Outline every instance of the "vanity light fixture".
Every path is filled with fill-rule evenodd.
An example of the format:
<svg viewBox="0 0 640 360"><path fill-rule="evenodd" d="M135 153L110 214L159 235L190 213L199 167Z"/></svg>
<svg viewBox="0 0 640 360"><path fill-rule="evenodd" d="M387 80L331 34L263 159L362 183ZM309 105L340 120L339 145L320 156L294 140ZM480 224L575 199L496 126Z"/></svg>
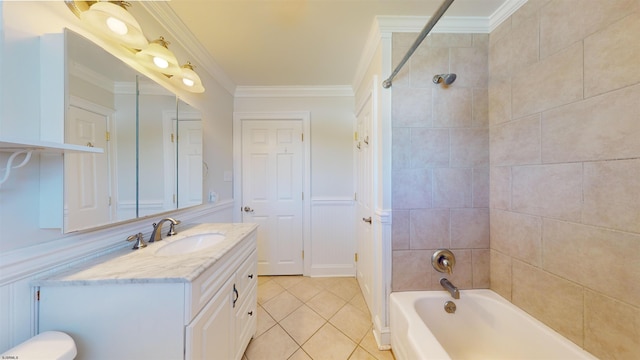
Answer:
<svg viewBox="0 0 640 360"><path fill-rule="evenodd" d="M171 79L181 88L188 91L196 93L201 93L205 90L203 86L200 78L194 70L194 65L189 62L181 66L181 74L175 76Z"/></svg>
<svg viewBox="0 0 640 360"><path fill-rule="evenodd" d="M136 54L136 56L141 64L151 69L162 73L166 75L180 75L182 71L175 56L168 48L169 42L167 41L162 36L157 39L150 42L148 46Z"/></svg>
<svg viewBox="0 0 640 360"><path fill-rule="evenodd" d="M129 48L136 49L142 49L148 46L148 42L142 31L141 27L136 20L126 9L130 4L125 1L100 1L91 4L87 10L79 13L79 17L93 28L97 30L97 34L107 38Z"/></svg>
<svg viewBox="0 0 640 360"><path fill-rule="evenodd" d="M180 66L175 56L168 48L169 42L161 36L156 40L149 42L145 36L138 22L126 9L132 5L126 1L106 1L63 0L68 8L91 29L94 34L119 44L135 53L135 57L140 64L153 71L161 73L170 78L179 88L196 93L205 92L200 78L193 70L194 66L188 61L185 65Z"/></svg>

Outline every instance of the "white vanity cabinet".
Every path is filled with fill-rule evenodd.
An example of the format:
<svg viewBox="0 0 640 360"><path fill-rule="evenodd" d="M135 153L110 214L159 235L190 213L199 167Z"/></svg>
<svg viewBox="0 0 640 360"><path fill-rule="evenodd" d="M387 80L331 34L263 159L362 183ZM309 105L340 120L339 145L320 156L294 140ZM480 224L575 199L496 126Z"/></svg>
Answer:
<svg viewBox="0 0 640 360"><path fill-rule="evenodd" d="M78 350L77 359L240 359L256 329L257 287L256 258L256 231L254 230L191 281L167 278L163 281L133 280L129 283L106 283L98 281L43 281L37 288L38 331L57 330L66 332L75 339Z"/></svg>
<svg viewBox="0 0 640 360"><path fill-rule="evenodd" d="M229 277L216 293L186 328L185 359L240 359L256 329L257 285L257 277L256 268L257 260L256 253L254 250L236 272L234 276ZM215 281L214 277L209 279L203 278L203 284L208 280Z"/></svg>

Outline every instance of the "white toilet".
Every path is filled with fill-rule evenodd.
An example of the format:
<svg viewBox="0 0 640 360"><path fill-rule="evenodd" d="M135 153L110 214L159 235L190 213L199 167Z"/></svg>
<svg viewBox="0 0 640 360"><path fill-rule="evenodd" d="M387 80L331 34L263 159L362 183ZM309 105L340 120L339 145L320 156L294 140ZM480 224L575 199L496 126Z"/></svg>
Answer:
<svg viewBox="0 0 640 360"><path fill-rule="evenodd" d="M37 335L22 343L12 348L1 354L0 359L40 360L71 360L75 358L77 354L76 346L74 341L68 334L57 331L47 331Z"/></svg>

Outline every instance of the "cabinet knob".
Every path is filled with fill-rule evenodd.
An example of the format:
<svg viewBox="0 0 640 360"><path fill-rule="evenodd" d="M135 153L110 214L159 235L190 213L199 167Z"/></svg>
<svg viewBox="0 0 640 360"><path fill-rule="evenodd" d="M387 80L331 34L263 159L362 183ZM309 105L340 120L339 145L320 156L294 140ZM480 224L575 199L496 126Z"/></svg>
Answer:
<svg viewBox="0 0 640 360"><path fill-rule="evenodd" d="M248 277L249 279L253 279L254 275L253 274L249 274Z"/></svg>
<svg viewBox="0 0 640 360"><path fill-rule="evenodd" d="M249 311L248 314L249 316L253 316L253 311Z"/></svg>

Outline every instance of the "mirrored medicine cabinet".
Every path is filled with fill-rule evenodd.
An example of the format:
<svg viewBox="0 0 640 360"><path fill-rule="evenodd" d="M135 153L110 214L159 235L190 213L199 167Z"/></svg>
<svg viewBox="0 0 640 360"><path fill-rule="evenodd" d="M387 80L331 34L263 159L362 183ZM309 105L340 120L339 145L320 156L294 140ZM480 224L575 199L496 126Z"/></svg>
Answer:
<svg viewBox="0 0 640 360"><path fill-rule="evenodd" d="M65 143L104 148L103 154L83 153L66 154L64 158L64 222L63 229L65 233L93 228L183 208L202 204L203 163L202 154L202 121L200 112L157 83L133 69L119 59L82 36L65 28Z"/></svg>

